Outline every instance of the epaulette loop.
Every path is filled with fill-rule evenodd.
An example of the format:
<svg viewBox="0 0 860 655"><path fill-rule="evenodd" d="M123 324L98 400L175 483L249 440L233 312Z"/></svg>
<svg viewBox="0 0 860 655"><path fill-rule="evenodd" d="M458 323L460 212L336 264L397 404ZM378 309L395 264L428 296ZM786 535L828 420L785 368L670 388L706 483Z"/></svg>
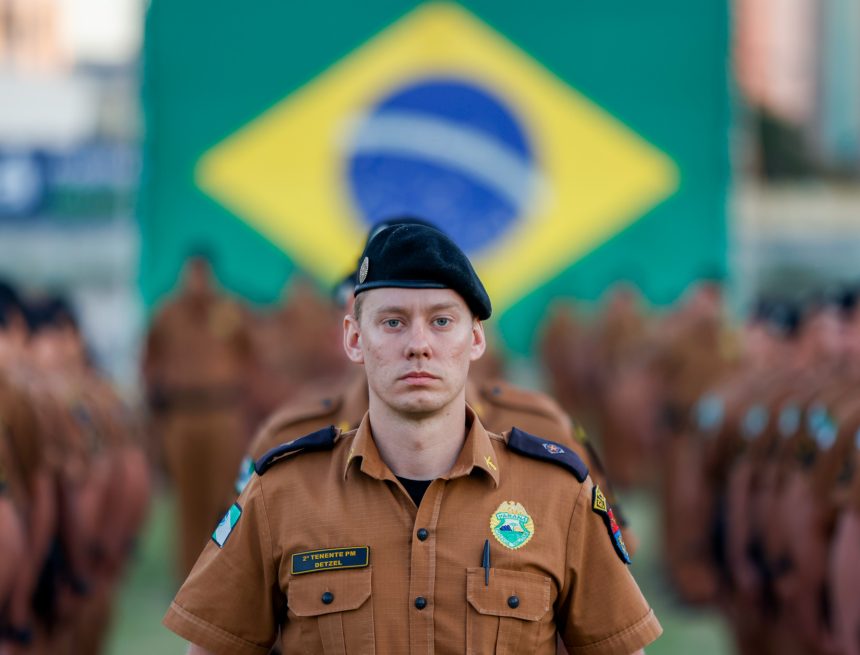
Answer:
<svg viewBox="0 0 860 655"><path fill-rule="evenodd" d="M272 448L255 462L254 468L257 475L262 475L273 465L288 455L300 451L314 451L331 450L334 446L337 430L333 425Z"/></svg>
<svg viewBox="0 0 860 655"><path fill-rule="evenodd" d="M512 450L526 456L559 465L573 473L579 482L584 482L588 475L588 468L576 453L558 443L535 436L513 427L509 434L508 447Z"/></svg>

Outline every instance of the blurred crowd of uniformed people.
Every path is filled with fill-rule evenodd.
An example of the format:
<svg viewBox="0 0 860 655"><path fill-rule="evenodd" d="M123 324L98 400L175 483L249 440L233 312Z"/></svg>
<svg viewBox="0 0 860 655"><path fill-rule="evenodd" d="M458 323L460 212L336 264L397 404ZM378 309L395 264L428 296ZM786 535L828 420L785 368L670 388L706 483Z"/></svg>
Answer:
<svg viewBox="0 0 860 655"><path fill-rule="evenodd" d="M50 296L25 299L9 284L0 283L0 636L0 653L98 653L109 625L115 594L144 518L150 495L150 471L139 421L110 383L92 367L73 310L63 298Z"/></svg>
<svg viewBox="0 0 860 655"><path fill-rule="evenodd" d="M624 518L624 493L636 489L652 490L662 505L662 565L680 601L695 606L712 606L724 614L742 654L860 655L860 477L860 400L853 391L860 378L860 307L854 287L796 302L775 298L760 301L741 323L729 320L719 282L702 279L670 308L649 308L633 286L619 282L595 308L562 301L552 306L537 336L534 364L544 373L548 394L522 389L506 376L505 359L497 344L470 374L467 400L488 428L499 432L515 426L567 444L581 454ZM100 653L116 594L145 518L154 476L165 470L176 499L175 568L180 579L187 575L219 519L253 471L253 461L274 446L330 424L352 429L367 409L366 381L342 353L340 324L351 299L348 276L336 295L324 294L311 281L295 276L275 309L256 310L219 288L213 258L203 250L191 252L175 290L153 315L141 358L146 406L134 409L91 364L72 308L59 297L22 298L10 285L0 285L0 598L2 610L0 653ZM635 525L623 527L630 551L636 551Z"/></svg>
<svg viewBox="0 0 860 655"><path fill-rule="evenodd" d="M860 401L860 309L857 286L846 285L802 298L764 298L753 307L742 324L728 323L719 285L703 280L666 313L647 313L632 287L614 288L598 315L590 318L571 306L558 308L543 331L542 353L553 391L565 408L600 435L610 478L622 489L640 485L658 491L662 502L662 562L678 599L693 606L710 606L721 610L733 634L738 652L747 655L857 655L860 651Z"/></svg>

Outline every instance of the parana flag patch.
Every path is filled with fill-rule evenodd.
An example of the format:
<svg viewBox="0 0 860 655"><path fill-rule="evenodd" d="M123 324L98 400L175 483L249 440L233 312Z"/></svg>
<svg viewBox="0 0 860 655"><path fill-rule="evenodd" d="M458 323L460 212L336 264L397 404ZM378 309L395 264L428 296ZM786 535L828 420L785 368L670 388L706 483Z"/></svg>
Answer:
<svg viewBox="0 0 860 655"><path fill-rule="evenodd" d="M595 485L593 488L592 508L595 513L602 516L608 530L614 548L621 561L628 565L632 563L628 552L619 526L614 516L614 513L602 491Z"/></svg>
<svg viewBox="0 0 860 655"><path fill-rule="evenodd" d="M221 520L212 535L212 540L222 549L242 514L242 510L238 503L234 503Z"/></svg>

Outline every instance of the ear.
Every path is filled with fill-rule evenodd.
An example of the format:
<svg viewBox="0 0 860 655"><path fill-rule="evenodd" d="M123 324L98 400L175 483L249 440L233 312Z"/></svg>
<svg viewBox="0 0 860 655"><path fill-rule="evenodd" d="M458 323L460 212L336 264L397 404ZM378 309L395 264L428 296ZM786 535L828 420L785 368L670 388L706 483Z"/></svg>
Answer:
<svg viewBox="0 0 860 655"><path fill-rule="evenodd" d="M481 321L477 319L473 319L472 330L472 341L470 361L476 361L483 355L486 349L486 345L484 329Z"/></svg>
<svg viewBox="0 0 860 655"><path fill-rule="evenodd" d="M353 314L349 314L344 317L343 328L344 332L343 343L345 352L348 358L353 362L359 364L364 364L364 354L362 348L360 327L359 322Z"/></svg>

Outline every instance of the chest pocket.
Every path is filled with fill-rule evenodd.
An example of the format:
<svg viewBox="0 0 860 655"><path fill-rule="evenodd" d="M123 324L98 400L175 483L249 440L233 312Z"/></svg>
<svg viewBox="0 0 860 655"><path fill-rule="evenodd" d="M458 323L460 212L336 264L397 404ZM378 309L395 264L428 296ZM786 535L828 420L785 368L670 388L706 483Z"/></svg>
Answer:
<svg viewBox="0 0 860 655"><path fill-rule="evenodd" d="M550 578L530 573L491 568L489 586L485 582L485 572L483 568L468 568L467 573L467 597L468 603L466 627L467 633L467 654L472 655L491 653L503 655L532 652L537 648L541 635L542 623L550 611L551 583ZM546 636L554 640L554 630L548 630Z"/></svg>
<svg viewBox="0 0 860 655"><path fill-rule="evenodd" d="M372 655L375 651L375 643L371 594L371 566L360 569L312 573L292 578L288 591L288 606L293 619L300 623L302 646L306 653L332 655Z"/></svg>

